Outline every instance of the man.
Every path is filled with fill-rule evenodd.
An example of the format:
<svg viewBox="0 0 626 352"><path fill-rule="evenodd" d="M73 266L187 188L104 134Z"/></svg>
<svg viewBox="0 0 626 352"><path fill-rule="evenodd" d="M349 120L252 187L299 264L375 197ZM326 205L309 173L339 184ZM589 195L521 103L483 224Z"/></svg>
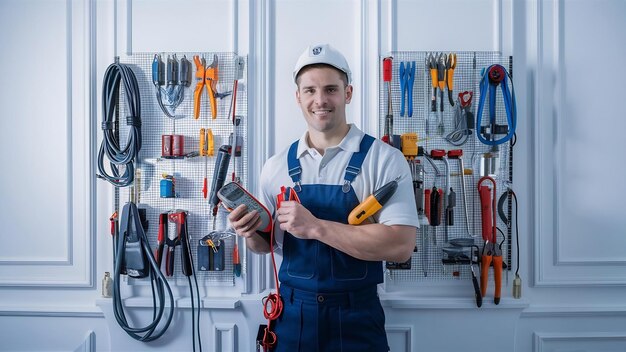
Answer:
<svg viewBox="0 0 626 352"><path fill-rule="evenodd" d="M296 98L307 124L307 132L288 148L270 158L263 167L261 178L262 201L274 215L276 245L282 249L283 259L280 269L280 293L284 306L281 316L275 321L276 351L388 351L384 322L384 314L377 295L377 284L383 282L382 261L406 262L415 248L417 216L409 167L401 152L368 135L346 121L346 106L352 99L351 72L344 56L328 44L308 47L296 63L293 77L297 85ZM259 215L240 206L228 216L235 232L246 238L247 247L258 253L268 253L270 249L269 236L256 232L261 223ZM375 222L355 226L347 224L348 215L357 205L376 190L399 176L398 189L381 210L373 216ZM281 191L281 186L293 187L300 201L288 200L277 204L277 196Z"/></svg>

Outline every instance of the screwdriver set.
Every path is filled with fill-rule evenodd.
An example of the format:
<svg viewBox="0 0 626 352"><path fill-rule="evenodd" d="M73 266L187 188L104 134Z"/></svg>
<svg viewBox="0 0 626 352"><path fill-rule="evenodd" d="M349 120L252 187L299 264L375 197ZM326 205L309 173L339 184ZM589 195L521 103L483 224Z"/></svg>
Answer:
<svg viewBox="0 0 626 352"><path fill-rule="evenodd" d="M131 67L136 76L141 98L142 124L142 144L136 163L142 178L133 185L131 192L119 191L119 200L122 205L136 192L139 207L145 209L148 226L146 234L152 246L157 246L159 227L168 226L166 233L177 234L177 225L171 221L163 223L162 215L185 211L186 228L197 278L201 286L235 286L235 277L245 273L245 252L235 254L236 236L227 232L227 211L210 203L212 180L220 173L222 185L236 179L247 188L248 156L247 78L247 58L228 52L160 52L156 53L136 53L120 58L120 62ZM187 282L178 253L167 278L171 283L185 286ZM122 91L119 116L128 116L125 100L125 92ZM219 155L228 154L225 162L216 163ZM122 125L121 134L128 132Z"/></svg>
<svg viewBox="0 0 626 352"><path fill-rule="evenodd" d="M512 199L508 196L513 183L512 149L515 142L516 117L512 70L513 59L496 52L474 52L468 51L444 52L398 51L379 57L379 138L403 152L409 164L413 178L416 202L421 226L416 235L417 248L409 263L387 265L385 284L388 289L429 281L468 279L477 282L475 266L480 265L486 243L491 255L501 253L489 263L502 263L500 270L489 269L489 280L498 284L507 279L512 263L514 234L510 223L513 218ZM481 198L478 186L481 177L490 177L494 183L485 184ZM499 216L493 217L495 210L491 205L498 201Z"/></svg>

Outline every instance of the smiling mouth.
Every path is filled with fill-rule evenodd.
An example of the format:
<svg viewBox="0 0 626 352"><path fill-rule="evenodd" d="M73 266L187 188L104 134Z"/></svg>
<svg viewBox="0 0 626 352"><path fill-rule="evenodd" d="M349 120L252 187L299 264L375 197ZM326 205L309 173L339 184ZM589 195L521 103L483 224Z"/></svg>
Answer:
<svg viewBox="0 0 626 352"><path fill-rule="evenodd" d="M326 115L332 111L333 110L328 110L324 109L326 110L317 110L313 111L312 110L313 114L318 115Z"/></svg>

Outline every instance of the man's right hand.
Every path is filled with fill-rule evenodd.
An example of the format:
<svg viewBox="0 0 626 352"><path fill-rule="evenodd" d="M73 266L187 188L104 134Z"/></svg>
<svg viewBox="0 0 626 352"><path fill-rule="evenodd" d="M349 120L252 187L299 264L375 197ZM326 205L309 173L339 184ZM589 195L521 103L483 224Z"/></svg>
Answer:
<svg viewBox="0 0 626 352"><path fill-rule="evenodd" d="M247 239L255 235L260 226L262 222L259 213L255 210L248 212L247 208L245 204L242 204L236 208L229 214L228 219L236 233L241 236Z"/></svg>

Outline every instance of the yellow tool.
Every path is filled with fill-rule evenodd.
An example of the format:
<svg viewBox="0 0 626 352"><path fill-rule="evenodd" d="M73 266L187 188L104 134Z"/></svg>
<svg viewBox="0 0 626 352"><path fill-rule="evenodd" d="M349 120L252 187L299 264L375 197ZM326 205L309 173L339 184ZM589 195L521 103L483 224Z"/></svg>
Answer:
<svg viewBox="0 0 626 352"><path fill-rule="evenodd" d="M214 55L213 61L210 65L205 67L206 63L205 59L195 55L194 57L194 61L196 68L196 75L197 83L194 92L194 118L198 120L200 113L200 104L201 94L205 85L207 88L207 93L210 101L212 118L216 119L217 115L216 92L217 94L216 87L218 79L218 56Z"/></svg>
<svg viewBox="0 0 626 352"><path fill-rule="evenodd" d="M446 68L446 83L448 91L448 96L451 106L454 106L453 92L454 82L454 72L457 62L457 57L456 53L451 53L447 55Z"/></svg>
<svg viewBox="0 0 626 352"><path fill-rule="evenodd" d="M417 133L406 133L401 135L401 148L404 155L407 159L411 160L416 157L417 157L418 153L418 137Z"/></svg>
<svg viewBox="0 0 626 352"><path fill-rule="evenodd" d="M207 178L208 156L214 156L214 140L213 135L211 129L200 128L200 135L199 152L200 156L205 156L205 173L203 183L203 187L202 192L205 199L207 198L208 191Z"/></svg>
<svg viewBox="0 0 626 352"><path fill-rule="evenodd" d="M214 156L214 138L211 129L200 128L200 141L199 152L200 156Z"/></svg>
<svg viewBox="0 0 626 352"><path fill-rule="evenodd" d="M385 203L392 197L396 190L398 185L397 181L400 179L400 175L394 180L389 182L377 190L362 202L355 208L353 209L348 218L348 223L352 225L357 225L359 224L382 208Z"/></svg>

